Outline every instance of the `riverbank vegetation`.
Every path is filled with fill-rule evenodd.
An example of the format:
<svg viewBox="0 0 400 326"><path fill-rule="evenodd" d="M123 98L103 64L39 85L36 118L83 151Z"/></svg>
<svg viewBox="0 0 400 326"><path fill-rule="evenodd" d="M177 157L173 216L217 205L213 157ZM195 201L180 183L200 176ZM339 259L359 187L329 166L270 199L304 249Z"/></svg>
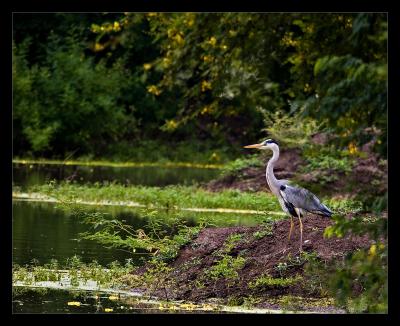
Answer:
<svg viewBox="0 0 400 326"><path fill-rule="evenodd" d="M102 245L148 255L139 266L128 260L124 266L116 261L106 268L96 263L83 264L78 257L72 257L62 266L55 260L43 266L35 262L29 266L14 266L13 281L32 285L45 281L57 282L68 274L69 284L76 287L90 280L95 281L98 286L120 289L132 289L149 297L155 296L167 300L187 300L204 304L211 293L228 305L294 309L301 310L321 308L323 300L351 312L387 312L386 219L361 217L351 220L335 218L333 223L325 218L308 218L303 221L305 233L309 243L301 254L295 250L296 246L290 246L286 237L280 238L281 231L286 235L290 224L287 220L266 221L255 227L212 228L208 220L188 227L180 218L161 220L156 213L148 218L147 225L137 230L108 214L94 213L67 203L66 208L90 226L90 230L80 235L81 239L90 239ZM305 303L296 305L288 299L300 296ZM320 304L307 306L306 302L318 299ZM265 256L265 246L269 248L269 258Z"/></svg>
<svg viewBox="0 0 400 326"><path fill-rule="evenodd" d="M45 182L36 175L26 184L13 183L13 195L15 199L51 201L88 227L79 238L143 257L139 264L116 262L106 268L96 262L84 263L75 255L64 264L55 260L44 266L34 262L27 266L13 266L13 281L31 284L41 281L60 281L64 267L73 286L90 279L103 286L122 287L164 300L187 300L196 304L216 299L232 306L309 310L315 300L324 313L339 308L341 312L387 312L387 14L378 13L14 13L13 20L12 76L13 80L13 166L86 165L85 175L76 170L45 171ZM310 215L304 219L304 251L298 251L299 232L295 231L290 242L287 235L290 225L275 197L266 189L265 164L271 154L265 151L249 152L243 146L271 137L280 143L281 156L274 169L278 179L288 179L314 192L334 213L331 219ZM155 185L130 183L128 174L106 179L103 167L123 169L145 167L214 169L219 175L215 180L178 182L176 178ZM137 206L144 221L138 229L101 207L113 205ZM99 181L88 182L92 167L98 168ZM203 216L190 219L189 209L202 209ZM255 217L251 223L239 223L238 215Z"/></svg>
<svg viewBox="0 0 400 326"><path fill-rule="evenodd" d="M56 199L60 202L68 202L73 203L78 201L86 201L100 204L113 202L118 203L129 203L134 202L149 207L168 209L191 208L219 208L251 210L262 212L280 212L281 210L279 203L271 193L263 191L253 193L236 190L226 190L219 192L212 192L196 186L171 186L165 187L127 186L116 184L103 185L99 183L95 184L81 184L65 182L60 183L54 182L42 185L35 185L29 188L27 192L37 195L48 196ZM362 203L359 201L345 198L331 199L327 198L324 202L337 212L342 214L355 213L362 211ZM14 196L19 196L18 188L14 188Z"/></svg>

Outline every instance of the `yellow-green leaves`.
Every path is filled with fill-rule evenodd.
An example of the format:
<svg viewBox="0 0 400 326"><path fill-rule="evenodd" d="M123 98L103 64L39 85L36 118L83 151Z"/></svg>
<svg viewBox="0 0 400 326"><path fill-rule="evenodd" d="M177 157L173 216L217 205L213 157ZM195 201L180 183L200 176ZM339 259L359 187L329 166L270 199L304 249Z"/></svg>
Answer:
<svg viewBox="0 0 400 326"><path fill-rule="evenodd" d="M69 306L80 306L81 304L81 302L73 301L69 302L66 304Z"/></svg>
<svg viewBox="0 0 400 326"><path fill-rule="evenodd" d="M204 92L208 90L211 90L212 88L211 83L209 81L205 80L203 80L201 84L201 91Z"/></svg>
<svg viewBox="0 0 400 326"><path fill-rule="evenodd" d="M157 96L159 96L161 94L161 90L155 85L149 85L151 86L147 86L147 90L148 92Z"/></svg>
<svg viewBox="0 0 400 326"><path fill-rule="evenodd" d="M120 22L116 21L112 23L108 22L101 25L96 24L92 24L91 27L91 31L94 33L104 33L117 32L121 31L121 26Z"/></svg>

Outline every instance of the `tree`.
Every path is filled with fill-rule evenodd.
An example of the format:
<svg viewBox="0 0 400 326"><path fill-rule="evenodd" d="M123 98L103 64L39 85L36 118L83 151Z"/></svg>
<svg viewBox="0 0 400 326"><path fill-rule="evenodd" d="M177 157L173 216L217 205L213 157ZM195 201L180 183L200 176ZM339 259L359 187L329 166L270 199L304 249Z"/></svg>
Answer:
<svg viewBox="0 0 400 326"><path fill-rule="evenodd" d="M229 145L234 149L251 139L265 137L264 113L281 112L285 115L303 111L303 116L316 119L319 125L337 135L338 146L360 146L375 138L380 153L386 155L386 96L387 66L386 57L387 21L385 14L363 14L245 13L118 13L114 14L53 14L42 27L39 14L16 20L15 45L19 52L15 72L15 103L24 116L17 112L15 117L16 145L27 149L30 145L36 151L42 150L53 140L64 149L79 148L88 152L92 141L97 151L107 142L124 139L129 142L135 139L167 138L171 141L194 139L201 141L211 139L216 147ZM82 105L91 113L105 116L105 132L100 135L85 124L86 119L75 119L74 124L64 116L58 120L43 108L47 107L62 116L67 110L59 111L51 106L60 107L59 94L64 94L75 107ZM76 42L82 45L74 50L66 40L70 34L75 35ZM98 101L107 97L109 107L116 105L115 116ZM109 76L108 81L87 81L86 75L99 80L101 74ZM58 90L54 90L56 83L46 82L49 76L56 79ZM78 101L92 102L91 97L93 101L92 109ZM72 55L55 54L58 48ZM87 85L80 91L77 81ZM61 131L70 133L64 141ZM84 64L80 67L78 57L83 57ZM117 121L123 128L111 127ZM25 43L27 35L31 37L31 43ZM55 99L48 99L49 94L54 94ZM29 99L30 110L24 103ZM48 35L53 35L53 41L49 40ZM96 86L101 93L94 92ZM50 93L42 87L49 87Z"/></svg>
<svg viewBox="0 0 400 326"><path fill-rule="evenodd" d="M119 101L121 91L124 87L126 78L118 67L118 62L109 70L102 61L94 65L93 59L84 56L80 42L73 37L61 40L54 35L48 42L45 62L41 65L36 64L30 67L25 56L29 42L14 46L13 75L14 92L13 97L13 121L17 131L14 135L15 145L26 145L23 149L38 153L52 153L53 148L59 154L79 149L83 153L100 151L109 141L115 141L129 128L134 127L134 121L126 115L124 106ZM22 136L26 141L21 141Z"/></svg>

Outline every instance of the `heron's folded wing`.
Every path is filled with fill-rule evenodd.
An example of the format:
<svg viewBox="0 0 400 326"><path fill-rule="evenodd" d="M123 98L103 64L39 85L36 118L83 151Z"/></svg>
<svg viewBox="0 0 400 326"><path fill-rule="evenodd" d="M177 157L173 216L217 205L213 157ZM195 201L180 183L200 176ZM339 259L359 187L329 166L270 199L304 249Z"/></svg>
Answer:
<svg viewBox="0 0 400 326"><path fill-rule="evenodd" d="M289 202L295 207L304 209L308 211L317 211L321 209L321 204L319 199L312 193L306 189L303 188L286 185L284 189L281 189L281 194L285 201Z"/></svg>

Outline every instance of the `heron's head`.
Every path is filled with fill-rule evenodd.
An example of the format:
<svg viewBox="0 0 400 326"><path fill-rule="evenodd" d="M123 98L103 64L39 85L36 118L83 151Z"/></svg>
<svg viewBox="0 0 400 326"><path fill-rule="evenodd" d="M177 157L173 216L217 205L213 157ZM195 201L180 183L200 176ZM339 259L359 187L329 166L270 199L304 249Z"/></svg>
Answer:
<svg viewBox="0 0 400 326"><path fill-rule="evenodd" d="M244 146L244 148L248 148L263 149L269 149L273 150L274 149L279 149L278 144L275 140L271 139L267 139L262 142L257 144L256 144Z"/></svg>

